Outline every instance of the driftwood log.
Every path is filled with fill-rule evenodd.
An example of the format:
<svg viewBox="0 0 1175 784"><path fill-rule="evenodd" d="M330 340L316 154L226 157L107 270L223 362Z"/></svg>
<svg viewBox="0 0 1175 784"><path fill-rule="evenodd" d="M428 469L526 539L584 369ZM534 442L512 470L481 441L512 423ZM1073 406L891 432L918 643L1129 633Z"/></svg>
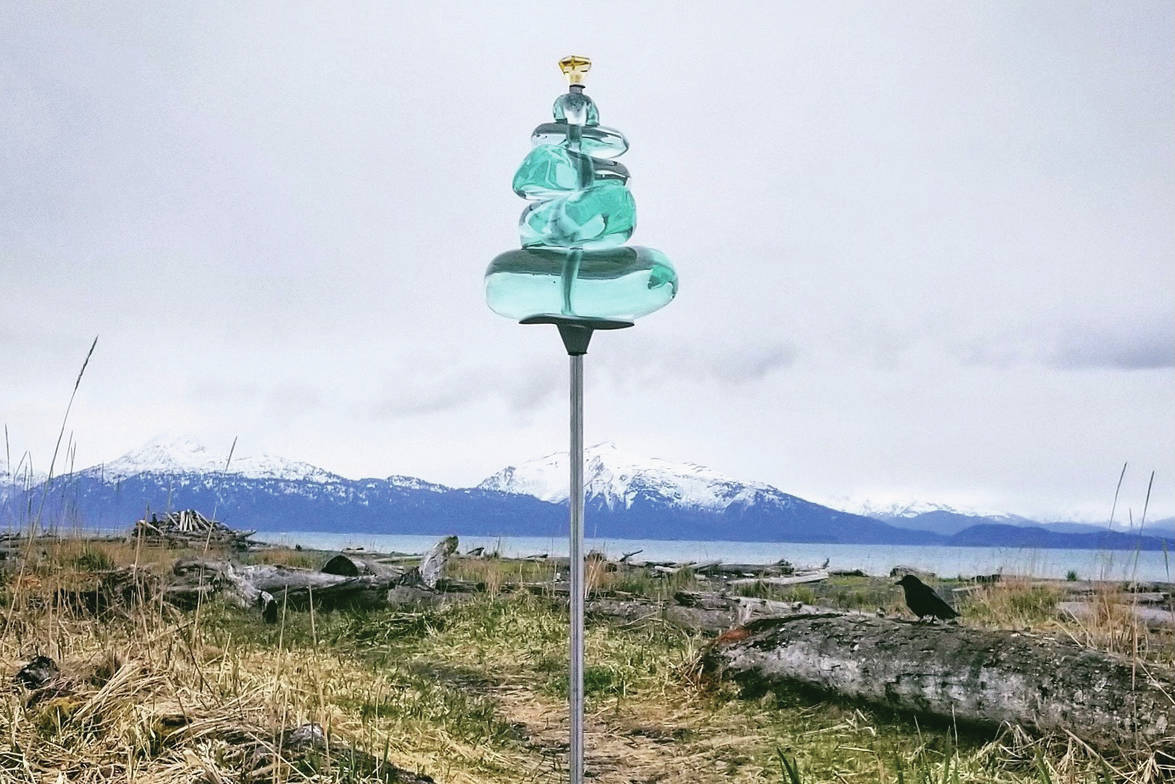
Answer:
<svg viewBox="0 0 1175 784"><path fill-rule="evenodd" d="M757 584L776 586L783 586L806 583L821 582L829 579L829 572L822 570L817 570L811 572L786 576L769 576L742 578L727 581L729 586L733 586Z"/></svg>
<svg viewBox="0 0 1175 784"><path fill-rule="evenodd" d="M442 579L449 560L456 551L458 546L458 536L449 536L440 540L422 559L419 568L420 581L428 588L436 588L438 583Z"/></svg>
<svg viewBox="0 0 1175 784"><path fill-rule="evenodd" d="M828 609L796 602L786 602L747 597L721 595L713 592L678 591L670 601L665 602L632 596L590 596L584 608L589 615L607 617L631 623L647 620L660 620L685 629L710 633L720 633L746 623L753 619L789 615L827 613Z"/></svg>
<svg viewBox="0 0 1175 784"><path fill-rule="evenodd" d="M1175 741L1175 671L1133 664L1130 660L1065 642L1018 633L926 624L830 612L759 619L721 636L707 655L707 669L756 690L779 684L800 684L847 698L963 723L983 725L1015 724L1048 734L1072 734L1099 749L1174 749Z"/></svg>
<svg viewBox="0 0 1175 784"><path fill-rule="evenodd" d="M772 576L792 574L796 569L786 559L769 564L726 563L721 561L711 561L687 566L696 574L703 574L733 577L750 576Z"/></svg>

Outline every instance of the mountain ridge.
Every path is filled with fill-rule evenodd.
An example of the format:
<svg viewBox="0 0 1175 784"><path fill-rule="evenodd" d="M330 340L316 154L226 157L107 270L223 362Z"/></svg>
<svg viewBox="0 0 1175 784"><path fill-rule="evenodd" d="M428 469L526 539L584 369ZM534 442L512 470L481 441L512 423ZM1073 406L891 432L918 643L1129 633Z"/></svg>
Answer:
<svg viewBox="0 0 1175 784"><path fill-rule="evenodd" d="M321 531L522 536L562 536L566 527L567 453L555 453L500 470L473 487L455 488L409 476L351 479L304 462L268 455L217 458L193 438L156 439L116 459L78 471L41 488L51 514L70 515L83 527L124 528L147 512L192 506L217 515L230 525L262 531ZM701 465L637 456L607 441L585 450L585 492L591 535L620 538L819 542L866 544L955 544L1000 546L1015 541L1031 541L1033 547L1135 545L1154 550L1162 546L1159 539L1117 533L1049 531L1038 526L1031 535L1006 522L1014 517L974 518L955 514L948 527L917 527L919 516L952 515L945 507L906 519L910 527L821 505L758 482L743 482ZM978 525L980 533L964 534Z"/></svg>

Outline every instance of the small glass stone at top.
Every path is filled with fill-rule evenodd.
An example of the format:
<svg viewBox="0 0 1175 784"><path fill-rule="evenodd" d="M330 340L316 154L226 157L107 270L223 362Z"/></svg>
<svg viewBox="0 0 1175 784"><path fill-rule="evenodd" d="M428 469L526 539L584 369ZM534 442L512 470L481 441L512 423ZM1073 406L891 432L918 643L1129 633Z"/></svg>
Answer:
<svg viewBox="0 0 1175 784"><path fill-rule="evenodd" d="M592 100L581 92L569 92L557 97L553 107L553 116L556 121L562 121L571 125L586 126L595 126L599 124L599 114L598 109Z"/></svg>

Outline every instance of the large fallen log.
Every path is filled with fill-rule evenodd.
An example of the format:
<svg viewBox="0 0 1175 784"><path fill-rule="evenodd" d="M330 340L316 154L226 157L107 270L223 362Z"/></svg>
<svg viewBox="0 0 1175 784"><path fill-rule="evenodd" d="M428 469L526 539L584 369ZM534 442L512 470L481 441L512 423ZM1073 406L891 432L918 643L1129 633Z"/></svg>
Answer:
<svg viewBox="0 0 1175 784"><path fill-rule="evenodd" d="M709 672L732 678L753 690L780 684L801 684L851 699L953 721L984 725L1015 724L1044 733L1070 733L1099 749L1173 749L1175 741L1175 681L1175 671L1133 664L1130 660L1058 640L1018 633L899 621L861 615L823 613L760 619L720 637L705 658Z"/></svg>

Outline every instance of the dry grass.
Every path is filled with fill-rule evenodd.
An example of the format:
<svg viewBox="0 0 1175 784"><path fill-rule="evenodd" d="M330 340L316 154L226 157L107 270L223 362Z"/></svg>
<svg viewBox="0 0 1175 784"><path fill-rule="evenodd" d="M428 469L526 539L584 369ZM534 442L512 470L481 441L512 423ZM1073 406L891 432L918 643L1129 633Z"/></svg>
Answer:
<svg viewBox="0 0 1175 784"><path fill-rule="evenodd" d="M1148 627L1134 612L1137 604L1133 593L1125 591L1120 582L1099 582L1084 599L1094 610L1090 618L1075 618L1058 610L1058 605L1065 597L1064 584L1048 584L1026 579L1010 579L992 585L971 595L963 606L965 620L970 623L998 628L1027 629L1062 636L1080 644L1128 657L1141 664L1175 667L1175 630Z"/></svg>
<svg viewBox="0 0 1175 784"><path fill-rule="evenodd" d="M320 568L326 559L318 553L286 547L276 547L262 550L250 555L248 559L250 563L261 564L269 564L301 568Z"/></svg>
<svg viewBox="0 0 1175 784"><path fill-rule="evenodd" d="M508 560L490 557L492 558L465 558L455 559L451 564L448 574L454 578L468 581L483 586L486 593L492 596L497 596L504 585L533 583L538 584L549 583L556 575L557 567L549 561Z"/></svg>
<svg viewBox="0 0 1175 784"><path fill-rule="evenodd" d="M29 782L366 782L386 780L380 769L356 769L342 749L351 747L446 782L559 782L566 752L566 622L563 610L543 597L500 591L505 582L541 582L553 574L549 564L488 559L458 561L454 576L482 582L490 589L471 603L414 612L286 613L280 624L266 627L254 613L208 603L196 614L174 611L145 589L133 603L98 616L59 597L89 582L87 570L137 562L147 572L163 572L178 553L113 542L68 541L34 550L22 574L8 571L0 597L6 620L0 640L0 671L7 677L35 655L47 655L61 664L61 682L42 692L8 691L0 704L0 781ZM1041 784L1041 765L1054 784L1088 784L1109 765L1115 781L1159 781L1148 760L1104 760L1074 741L1034 741L1012 730L995 737L963 734L951 726L919 726L904 717L783 690L740 700L731 685L699 681L695 663L704 639L654 621L633 625L593 621L587 636L589 765L597 782L788 782L780 754L796 762L804 783L934 781ZM1036 628L1077 635L1087 632L1049 616L1055 595L1011 582L975 595L964 608L965 622ZM283 748L283 730L311 721L327 728L333 751L310 761ZM663 593L695 583L692 575L649 581L600 570L597 587ZM843 580L831 587L810 588L865 606L887 596L884 581ZM1104 632L1087 637L1121 649L1126 640L1108 615ZM272 551L264 556L284 563L321 556L297 551Z"/></svg>

